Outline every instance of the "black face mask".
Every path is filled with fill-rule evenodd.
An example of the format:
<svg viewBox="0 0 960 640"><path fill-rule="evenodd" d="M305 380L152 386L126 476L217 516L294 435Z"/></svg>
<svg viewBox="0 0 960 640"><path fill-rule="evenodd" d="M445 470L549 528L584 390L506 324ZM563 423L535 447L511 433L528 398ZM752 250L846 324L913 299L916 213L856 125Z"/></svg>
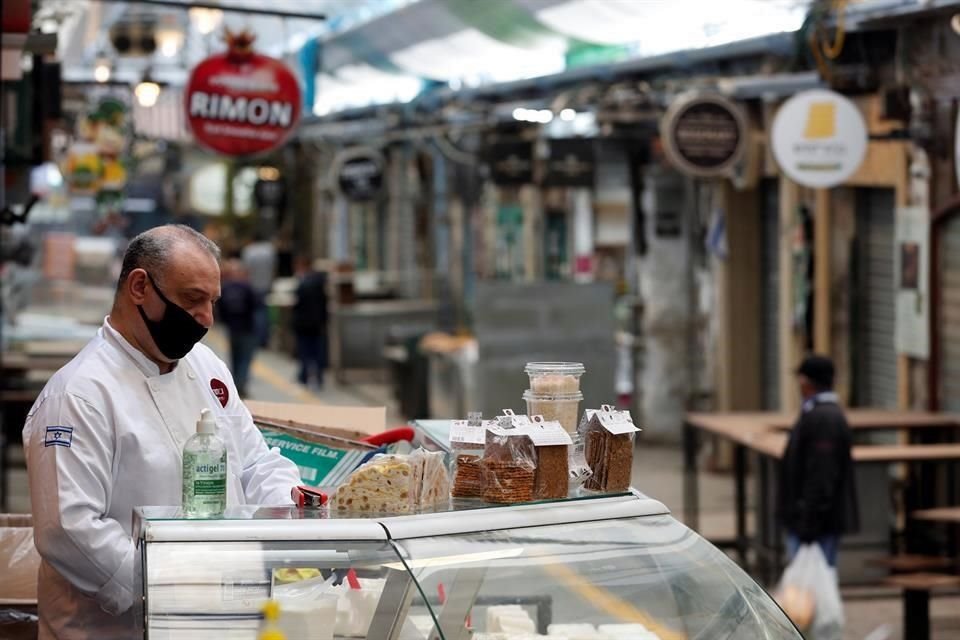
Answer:
<svg viewBox="0 0 960 640"><path fill-rule="evenodd" d="M141 305L137 305L140 314L158 348L164 356L172 360L178 360L185 356L197 342L203 338L208 329L196 321L191 314L168 299L160 290L151 275L147 273L155 291L166 306L164 314L158 322L148 318Z"/></svg>

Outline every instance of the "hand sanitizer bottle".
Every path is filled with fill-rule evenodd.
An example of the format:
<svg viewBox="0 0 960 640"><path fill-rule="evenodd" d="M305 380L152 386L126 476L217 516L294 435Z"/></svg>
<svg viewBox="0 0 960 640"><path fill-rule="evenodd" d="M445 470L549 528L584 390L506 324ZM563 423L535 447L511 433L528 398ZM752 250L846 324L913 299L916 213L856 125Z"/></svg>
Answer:
<svg viewBox="0 0 960 640"><path fill-rule="evenodd" d="M224 512L226 505L226 489L227 455L225 443L216 433L216 424L210 409L203 409L197 425L197 432L185 444L183 454L182 508L187 517L206 518L221 516Z"/></svg>

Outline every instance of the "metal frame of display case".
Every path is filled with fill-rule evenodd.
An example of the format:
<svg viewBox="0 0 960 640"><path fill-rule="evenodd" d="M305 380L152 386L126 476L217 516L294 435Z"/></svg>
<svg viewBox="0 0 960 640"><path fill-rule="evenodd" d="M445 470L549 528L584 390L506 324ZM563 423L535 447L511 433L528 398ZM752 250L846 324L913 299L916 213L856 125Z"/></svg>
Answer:
<svg viewBox="0 0 960 640"><path fill-rule="evenodd" d="M418 587L397 543L410 539L649 516L668 515L669 511L664 505L637 492L611 496L494 507L488 507L400 516L375 517L367 519L285 518L280 516L292 513L289 509L246 507L246 514L262 513L255 519L189 520L179 519L177 509L157 508L137 508L134 518L134 535L142 558L137 567L142 599L144 634L149 639L149 609L150 585L146 584L149 544L172 542L268 542L383 543L391 545L395 552L384 565L400 566L389 572L367 637L397 640ZM470 636L462 623L476 603L487 568L478 566L458 569L443 603L438 608L421 592L435 622L429 640L438 640L446 634L446 640L464 640ZM546 603L541 596L530 600L541 609ZM276 555L291 563L290 551L285 551ZM451 639L446 629L462 629ZM311 552L310 562L316 562L316 553ZM546 626L542 617L538 626ZM385 558L370 558L382 562Z"/></svg>

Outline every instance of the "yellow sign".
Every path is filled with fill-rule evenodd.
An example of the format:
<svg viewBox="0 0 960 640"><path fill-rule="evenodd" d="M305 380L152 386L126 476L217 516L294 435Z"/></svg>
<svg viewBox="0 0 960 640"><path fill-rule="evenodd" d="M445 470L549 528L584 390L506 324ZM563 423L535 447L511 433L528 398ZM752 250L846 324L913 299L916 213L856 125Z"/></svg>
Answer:
<svg viewBox="0 0 960 640"><path fill-rule="evenodd" d="M804 137L808 139L825 139L834 137L836 134L836 105L832 102L815 102L810 104L805 129Z"/></svg>

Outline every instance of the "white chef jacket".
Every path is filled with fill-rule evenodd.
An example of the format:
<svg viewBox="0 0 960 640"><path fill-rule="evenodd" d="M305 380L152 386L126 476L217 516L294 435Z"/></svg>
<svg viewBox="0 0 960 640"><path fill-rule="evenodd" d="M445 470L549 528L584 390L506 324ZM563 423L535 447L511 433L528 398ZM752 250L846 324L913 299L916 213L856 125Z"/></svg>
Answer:
<svg viewBox="0 0 960 640"><path fill-rule="evenodd" d="M133 508L146 505L180 505L182 449L195 430L202 408L212 409L228 452L228 504L292 504L290 489L301 482L296 466L266 445L239 396L227 366L206 346L198 343L171 372L161 375L158 366L127 342L106 320L96 335L75 358L50 379L30 411L23 432L30 486L36 546L42 558L39 574L40 640L56 640L132 638L141 625L131 609L137 589L134 583L135 543L131 536Z"/></svg>

